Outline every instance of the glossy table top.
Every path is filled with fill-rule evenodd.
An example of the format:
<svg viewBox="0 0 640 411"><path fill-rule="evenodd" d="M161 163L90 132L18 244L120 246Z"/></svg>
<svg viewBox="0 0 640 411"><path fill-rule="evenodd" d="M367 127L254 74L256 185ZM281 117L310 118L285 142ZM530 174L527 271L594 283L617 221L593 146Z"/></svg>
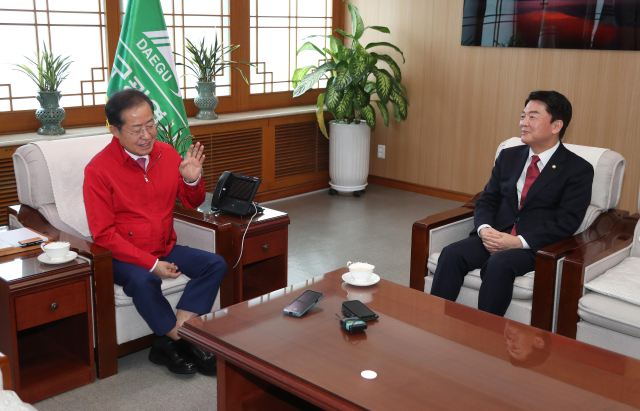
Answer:
<svg viewBox="0 0 640 411"><path fill-rule="evenodd" d="M354 287L342 282L341 275L347 269L342 269L190 321L185 325L185 329L205 336L211 347L230 346L281 370L366 409L539 409L629 409L640 406L640 361L488 314L383 280L371 287ZM359 299L380 316L364 333L350 334L340 328L335 313L341 314L341 303L353 299ZM307 288L324 293L325 297L302 318L284 316L282 309ZM365 370L375 371L378 377L369 381L360 375Z"/></svg>
<svg viewBox="0 0 640 411"><path fill-rule="evenodd" d="M196 209L190 209L184 206L178 201L175 207L175 212L184 215L203 221L215 224L231 224L239 226L244 226L248 224L253 214L243 217L238 217L218 212L212 212L211 206L212 194L213 193L207 192L205 202ZM252 224L254 224L287 216L287 214L276 210L270 209L265 207L263 213L259 214L252 220Z"/></svg>

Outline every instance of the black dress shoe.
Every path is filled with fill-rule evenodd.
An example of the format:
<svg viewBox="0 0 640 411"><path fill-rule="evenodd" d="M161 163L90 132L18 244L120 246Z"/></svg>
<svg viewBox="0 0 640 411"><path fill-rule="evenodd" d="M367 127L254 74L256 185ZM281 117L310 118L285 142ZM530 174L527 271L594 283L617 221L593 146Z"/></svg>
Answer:
<svg viewBox="0 0 640 411"><path fill-rule="evenodd" d="M204 375L211 376L216 375L217 365L216 356L213 354L181 338L178 342L186 357L190 360L197 366L198 372Z"/></svg>
<svg viewBox="0 0 640 411"><path fill-rule="evenodd" d="M181 374L193 374L199 370L194 363L183 355L179 347L177 342L166 336L156 339L149 353L149 359L152 363L167 366L170 372Z"/></svg>

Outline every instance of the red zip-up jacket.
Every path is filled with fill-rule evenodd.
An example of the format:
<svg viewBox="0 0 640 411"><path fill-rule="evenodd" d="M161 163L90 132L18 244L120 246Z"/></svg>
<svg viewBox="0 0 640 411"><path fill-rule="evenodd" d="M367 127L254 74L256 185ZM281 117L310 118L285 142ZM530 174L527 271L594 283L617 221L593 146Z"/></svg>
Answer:
<svg viewBox="0 0 640 411"><path fill-rule="evenodd" d="M140 266L148 270L152 269L158 258L168 255L176 242L176 234L173 228L173 215L174 207L177 197L186 207L195 208L204 202L206 193L203 178L194 186L187 185L178 171L182 160L174 148L167 144L156 141L150 154L146 173L124 150L118 139L114 137L111 143L95 156L86 167L83 188L85 206L90 230L95 243L110 250L113 258Z"/></svg>

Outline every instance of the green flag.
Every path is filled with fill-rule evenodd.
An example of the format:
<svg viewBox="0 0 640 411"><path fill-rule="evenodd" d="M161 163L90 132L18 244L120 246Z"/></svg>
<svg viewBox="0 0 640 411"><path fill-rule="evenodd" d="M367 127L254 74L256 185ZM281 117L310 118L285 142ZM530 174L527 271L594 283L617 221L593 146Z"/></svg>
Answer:
<svg viewBox="0 0 640 411"><path fill-rule="evenodd" d="M182 127L188 127L187 118L181 92L178 85L177 75L168 32L159 0L129 0L126 11L107 91L107 97L116 92L128 88L136 88L148 95L154 105L154 116L157 122L161 122L166 125L173 120L172 136ZM188 128L181 133L186 136L191 135Z"/></svg>

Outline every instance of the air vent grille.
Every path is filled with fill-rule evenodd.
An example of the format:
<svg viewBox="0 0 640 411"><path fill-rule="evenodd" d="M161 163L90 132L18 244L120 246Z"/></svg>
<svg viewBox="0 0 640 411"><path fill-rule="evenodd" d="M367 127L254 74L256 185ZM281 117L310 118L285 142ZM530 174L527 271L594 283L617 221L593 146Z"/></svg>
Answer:
<svg viewBox="0 0 640 411"><path fill-rule="evenodd" d="M236 172L254 177L262 177L262 128L253 128L255 129L235 130L195 136L193 140L204 145L205 162L203 168L205 183L208 191L212 191L219 178L224 171Z"/></svg>
<svg viewBox="0 0 640 411"><path fill-rule="evenodd" d="M281 180L287 178L315 172L324 171L329 170L329 141L323 136L318 127L317 122L313 121L307 122L277 125L275 126L276 156L275 160L276 180Z"/></svg>

